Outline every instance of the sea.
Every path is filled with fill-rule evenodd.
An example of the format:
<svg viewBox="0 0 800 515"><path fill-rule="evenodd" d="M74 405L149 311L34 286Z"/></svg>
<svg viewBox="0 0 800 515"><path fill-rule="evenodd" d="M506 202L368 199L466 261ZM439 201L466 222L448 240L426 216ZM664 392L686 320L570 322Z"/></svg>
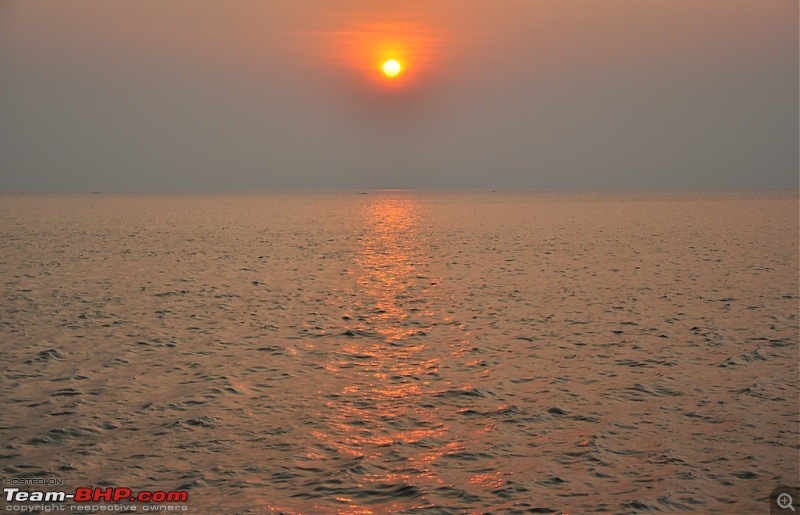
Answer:
<svg viewBox="0 0 800 515"><path fill-rule="evenodd" d="M48 503L116 511L155 509L201 513L371 514L588 513L769 513L771 491L800 485L798 190L766 191L557 192L539 191L455 192L390 191L140 194L2 193L0 201L0 477L21 491L126 488L134 492L187 492L180 502L109 501ZM4 511L47 511L47 503L22 502L4 492Z"/></svg>

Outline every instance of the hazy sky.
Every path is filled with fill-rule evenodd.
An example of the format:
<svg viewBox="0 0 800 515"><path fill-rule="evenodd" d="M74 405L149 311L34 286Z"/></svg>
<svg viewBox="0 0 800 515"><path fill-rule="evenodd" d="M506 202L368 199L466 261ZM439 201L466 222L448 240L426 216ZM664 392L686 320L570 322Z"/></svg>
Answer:
<svg viewBox="0 0 800 515"><path fill-rule="evenodd" d="M798 0L262 0L0 0L0 189L139 190L447 188L737 188L798 186ZM401 62L405 70L393 81L381 75L380 64L390 57Z"/></svg>

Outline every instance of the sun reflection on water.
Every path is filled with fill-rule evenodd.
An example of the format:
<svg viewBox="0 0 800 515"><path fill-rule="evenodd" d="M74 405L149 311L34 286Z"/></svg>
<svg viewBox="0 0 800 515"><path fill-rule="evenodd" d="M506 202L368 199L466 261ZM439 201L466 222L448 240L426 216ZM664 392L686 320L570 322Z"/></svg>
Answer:
<svg viewBox="0 0 800 515"><path fill-rule="evenodd" d="M377 512L384 513L430 508L438 495L470 495L467 491L493 489L502 482L502 475L490 475L491 465L467 473L462 467L479 457L486 462L487 453L475 450L475 446L486 445L496 433L495 424L473 424L473 414L493 411L492 393L471 382L484 367L468 354L476 350L466 326L452 316L453 299L448 295L441 266L424 201L416 197L386 193L372 196L360 205L361 222L351 246L353 269L348 289L342 291L347 304L342 306L342 331L326 350L325 377L318 387L319 411L309 425L313 440L305 461L326 462L325 473L308 483L310 488L338 494L340 513L365 513L364 502Z"/></svg>
<svg viewBox="0 0 800 515"><path fill-rule="evenodd" d="M434 389L430 381L439 373L440 359L428 351L426 337L431 328L432 314L426 310L431 288L437 281L428 276L421 249L422 237L419 233L419 208L411 199L381 196L363 207L364 220L355 258L359 272L355 282L357 303L349 315L351 324L337 362L332 364L333 370L345 375L346 383L339 391L330 395L324 406L330 420L327 428L316 436L341 454L364 458L366 470L361 479L364 488L380 488L390 484L410 485L421 478L441 484L431 462L453 449L441 443L449 428L426 403ZM382 464L368 469L367 463ZM397 468L385 466L396 461Z"/></svg>
<svg viewBox="0 0 800 515"><path fill-rule="evenodd" d="M374 302L368 322L388 343L399 342L412 336L421 329L410 316L419 310L412 304L424 304L424 299L420 294L417 284L422 277L415 275L419 253L416 248L420 244L416 226L418 217L414 205L410 200L398 199L387 199L367 206L365 228L357 261L363 273L358 279L358 285L363 293ZM408 349L413 353L415 345Z"/></svg>

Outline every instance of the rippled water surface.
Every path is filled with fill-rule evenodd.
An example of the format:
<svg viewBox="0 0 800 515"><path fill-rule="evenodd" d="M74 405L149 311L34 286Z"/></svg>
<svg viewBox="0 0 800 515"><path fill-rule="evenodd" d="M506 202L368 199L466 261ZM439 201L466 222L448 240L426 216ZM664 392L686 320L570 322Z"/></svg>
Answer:
<svg viewBox="0 0 800 515"><path fill-rule="evenodd" d="M141 490L188 489L190 509L203 513L516 513L695 511L702 513L763 513L772 488L798 484L798 193L738 193L602 194L373 192L325 194L126 196L100 195L4 195L0 201L2 307L0 361L0 470L4 477L62 477L79 486L117 485Z"/></svg>

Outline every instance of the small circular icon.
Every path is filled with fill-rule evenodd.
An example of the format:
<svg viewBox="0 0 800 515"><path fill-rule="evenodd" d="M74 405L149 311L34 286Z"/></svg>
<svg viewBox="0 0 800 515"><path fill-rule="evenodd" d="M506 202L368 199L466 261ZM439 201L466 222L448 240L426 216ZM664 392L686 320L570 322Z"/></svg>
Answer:
<svg viewBox="0 0 800 515"><path fill-rule="evenodd" d="M777 498L777 504L781 509L785 509L789 508L793 511L796 511L792 504L793 500L791 496L787 493L781 493Z"/></svg>

